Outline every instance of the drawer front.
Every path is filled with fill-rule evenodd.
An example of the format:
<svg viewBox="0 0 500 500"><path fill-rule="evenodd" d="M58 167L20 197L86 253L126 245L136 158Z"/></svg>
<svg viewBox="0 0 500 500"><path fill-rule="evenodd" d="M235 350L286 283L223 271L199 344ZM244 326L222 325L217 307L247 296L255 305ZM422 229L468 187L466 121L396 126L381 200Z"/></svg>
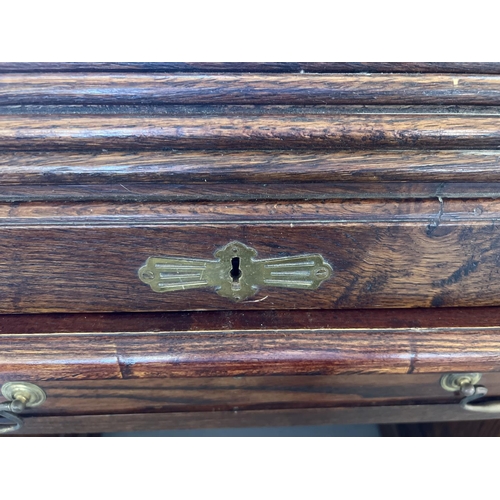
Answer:
<svg viewBox="0 0 500 500"><path fill-rule="evenodd" d="M500 216L500 202L493 200L429 200L412 202L354 201L349 202L166 204L131 205L97 204L27 204L0 206L0 313L144 311L167 311L211 309L300 309L461 306L500 305L500 243L497 223ZM192 273L174 274L180 286L159 294L138 274L150 257L185 259L197 262L217 262L216 252L235 241L251 249L258 265L259 259L283 259L278 273L287 275L279 288L273 280L264 283L259 275L251 293L240 300L218 294L218 286L236 281L229 261L221 263L215 281L207 282L201 273L190 287ZM332 272L310 289L302 289L300 279L287 274L288 259L316 255ZM242 254L241 266L244 274L255 265Z"/></svg>
<svg viewBox="0 0 500 500"><path fill-rule="evenodd" d="M499 262L500 178L499 172L500 116L496 109L483 109L500 101L499 76L432 74L233 74L206 74L200 66L189 66L194 74L142 72L144 66L120 75L100 69L87 73L82 65L77 73L12 72L16 66L6 65L0 81L0 313L78 313L216 310L403 308L451 306L493 306L500 304ZM223 260L218 253L236 241L247 254Z"/></svg>
<svg viewBox="0 0 500 500"><path fill-rule="evenodd" d="M436 404L434 405L411 405L389 406L311 408L299 409L211 412L182 412L60 416L32 416L24 418L24 426L12 434L36 435L95 434L105 433L141 431L190 430L217 428L241 428L278 427L300 425L336 425L410 423L433 422L443 422L496 419L495 415L469 412L466 416L458 404Z"/></svg>
<svg viewBox="0 0 500 500"><path fill-rule="evenodd" d="M440 374L416 375L395 375L306 376L235 377L122 380L42 381L36 384L45 391L47 398L42 406L24 411L25 416L50 416L163 412L231 411L241 411L300 408L357 407L382 406L458 404L463 397L456 393L446 391L440 386ZM482 375L481 384L488 386L489 396L500 396L500 375L490 373Z"/></svg>
<svg viewBox="0 0 500 500"><path fill-rule="evenodd" d="M440 376L434 375L374 375L287 377L253 377L186 379L146 379L131 381L89 381L45 382L40 384L48 397L42 406L27 411L22 415L23 426L11 434L45 434L114 432L128 430L153 430L228 427L386 423L438 421L459 421L498 418L499 413L468 412L458 404L464 396L444 391L440 385ZM480 382L488 387L490 396L500 396L500 374L485 374Z"/></svg>
<svg viewBox="0 0 500 500"><path fill-rule="evenodd" d="M500 414L467 411L459 405L463 397L455 389L445 390L441 383L443 375L471 373L471 383L488 388L488 397L500 397L498 308L472 309L467 310L383 310L351 311L211 312L150 314L91 315L25 315L0 319L0 384L3 388L35 384L47 395L42 405L25 408L21 416L27 422L23 432L53 432L56 424L68 432L87 432L92 421L98 429L121 430L141 428L183 428L223 425L282 425L298 423L356 422L390 422L424 420L465 420L471 418L492 418ZM148 415L158 416L157 425L152 422ZM373 326L363 328L364 321Z"/></svg>

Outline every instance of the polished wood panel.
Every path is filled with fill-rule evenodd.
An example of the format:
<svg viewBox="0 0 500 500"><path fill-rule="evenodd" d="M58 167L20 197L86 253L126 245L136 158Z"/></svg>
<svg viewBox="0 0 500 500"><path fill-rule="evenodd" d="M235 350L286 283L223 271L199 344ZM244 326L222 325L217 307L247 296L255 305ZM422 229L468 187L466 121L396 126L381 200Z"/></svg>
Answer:
<svg viewBox="0 0 500 500"><path fill-rule="evenodd" d="M121 380L97 380L41 381L37 383L47 393L47 400L42 406L24 411L25 415L71 415L187 411L239 411L267 409L336 407L362 407L378 405L382 406L408 404L458 404L460 396L443 390L439 383L440 375L394 375L307 376L188 378ZM500 374L487 374L482 379L488 385L489 395L496 396L500 395Z"/></svg>
<svg viewBox="0 0 500 500"><path fill-rule="evenodd" d="M473 308L382 309L342 310L276 310L232 311L209 311L150 313L78 314L46 314L0 315L0 334L61 333L82 333L163 332L201 332L250 330L255 332L270 330L325 330L372 329L389 330L400 329L404 331L416 329L471 328L483 327L486 331L491 327L500 327L500 307L477 307Z"/></svg>
<svg viewBox="0 0 500 500"><path fill-rule="evenodd" d="M75 71L100 72L104 71L151 72L266 72L274 73L303 72L321 73L352 72L388 72L392 73L427 72L433 73L437 72L499 74L500 70L500 63L489 62L368 62L249 62L124 62L1 62L0 66L0 72L71 72Z"/></svg>
<svg viewBox="0 0 500 500"><path fill-rule="evenodd" d="M0 292L3 298L0 307L1 313L159 311L213 309L308 309L453 306L491 306L500 304L497 221L500 216L500 203L492 200L430 200L400 203L380 201L300 203L148 204L35 204L0 205L0 249L2 253ZM212 259L215 251L235 239L257 249L259 259L319 252L333 268L333 276L314 291L265 287L249 300L236 303L220 296L211 288L159 294L140 281L136 273L150 255Z"/></svg>
<svg viewBox="0 0 500 500"><path fill-rule="evenodd" d="M38 385L46 392L47 400L42 406L24 411L24 415L79 415L117 413L220 411L240 411L269 409L340 407L359 407L424 404L457 404L463 396L445 391L440 387L440 374L418 375L391 375L301 376L191 378L108 380L97 380L39 381ZM488 387L488 396L498 397L500 393L500 373L486 373L480 382ZM467 413L463 410L465 419Z"/></svg>
<svg viewBox="0 0 500 500"><path fill-rule="evenodd" d="M402 75L361 74L351 75L297 74L293 75L251 74L185 74L181 75L129 73L125 75L113 73L58 73L30 74L0 73L0 105L39 104L218 104L290 104L299 103L304 105L367 104L385 105L390 104L425 104L452 105L473 104L490 106L500 104L500 77L495 75L406 74Z"/></svg>
<svg viewBox="0 0 500 500"><path fill-rule="evenodd" d="M68 224L74 225L121 225L190 224L202 226L206 224L249 223L256 225L263 223L277 224L293 222L298 224L327 223L378 222L420 222L427 221L434 216L442 222L471 221L493 221L500 215L500 202L496 200L435 200L406 201L364 200L349 202L330 201L304 202L269 201L265 202L185 203L128 203L124 204L99 202L91 203L34 203L0 204L0 223L27 226Z"/></svg>
<svg viewBox="0 0 500 500"><path fill-rule="evenodd" d="M134 201L183 200L187 201L273 199L393 198L444 197L500 197L499 154L495 151L456 151L346 152L316 153L265 152L259 151L214 153L187 152L169 152L61 153L57 152L27 153L0 153L0 201L44 200L89 201L99 200Z"/></svg>
<svg viewBox="0 0 500 500"><path fill-rule="evenodd" d="M131 183L127 182L100 184L54 184L46 183L38 185L0 185L0 202L9 202L13 203L29 201L72 202L106 201L117 202L141 202L145 203L169 201L196 201L201 202L224 201L297 200L301 201L337 199L341 200L360 199L404 199L455 198L464 199L485 197L492 198L500 198L500 183L484 182L426 182L418 183L405 181L395 182L366 182L332 183L327 182L299 183L239 183L235 181L230 183L191 182L187 184L172 184L159 182L145 183Z"/></svg>
<svg viewBox="0 0 500 500"><path fill-rule="evenodd" d="M79 150L98 151L170 149L192 149L234 150L257 149L265 150L296 149L366 150L371 149L497 149L500 145L500 117L477 115L463 116L422 114L338 115L327 116L302 114L294 116L282 115L213 116L123 115L0 115L0 151L74 151Z"/></svg>
<svg viewBox="0 0 500 500"><path fill-rule="evenodd" d="M320 330L294 330L283 327L265 331L228 331L169 332L168 328L162 332L156 332L109 334L105 333L0 335L0 381L19 380L88 380L187 377L226 377L235 376L377 374L416 374L475 371L480 372L496 372L500 366L500 328L384 329Z"/></svg>
<svg viewBox="0 0 500 500"><path fill-rule="evenodd" d="M407 422L425 422L493 419L497 416L470 412L466 416L458 404L433 405L376 406L361 408L326 408L246 411L194 412L95 415L52 417L27 417L23 428L14 434L28 434L94 433L178 429L231 428L254 427L280 427L298 425L369 424Z"/></svg>
<svg viewBox="0 0 500 500"><path fill-rule="evenodd" d="M425 182L435 181L446 182L500 182L500 152L496 151L408 151L368 152L361 151L339 152L269 152L257 151L209 153L192 151L174 152L138 152L90 153L56 152L26 153L0 153L0 181L2 185L11 184L31 185L51 183L56 184L91 184L129 182L141 182L177 184L195 183L197 188L199 184L211 182L238 184L245 183L287 183L360 182L393 182L402 181Z"/></svg>

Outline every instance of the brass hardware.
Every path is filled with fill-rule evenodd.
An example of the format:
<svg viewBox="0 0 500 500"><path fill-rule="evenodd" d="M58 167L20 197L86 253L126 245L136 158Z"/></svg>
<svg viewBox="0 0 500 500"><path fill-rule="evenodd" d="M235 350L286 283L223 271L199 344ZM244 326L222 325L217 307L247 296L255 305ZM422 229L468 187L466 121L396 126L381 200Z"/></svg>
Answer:
<svg viewBox="0 0 500 500"><path fill-rule="evenodd" d="M216 292L220 295L238 302L246 299L256 294L260 287L266 286L314 290L318 288L322 282L332 275L332 267L318 254L305 254L298 256L264 259L256 260L257 250L234 240L215 252L216 260L209 260L173 257L149 257L144 265L139 270L139 278L156 292L166 292L208 287L215 287Z"/></svg>
<svg viewBox="0 0 500 500"><path fill-rule="evenodd" d="M488 389L484 386L476 385L481 379L481 374L477 373L465 373L463 374L450 374L444 375L441 379L441 385L446 391L458 392L465 397L460 402L460 406L464 409L468 411L486 413L500 413L500 401L488 401L477 404L470 404L483 397L488 393Z"/></svg>
<svg viewBox="0 0 500 500"><path fill-rule="evenodd" d="M460 392L465 384L476 385L480 380L482 375L479 373L451 373L442 376L440 382L442 388L447 391L452 392Z"/></svg>
<svg viewBox="0 0 500 500"><path fill-rule="evenodd" d="M24 423L22 419L16 415L28 408L39 406L46 400L46 395L44 391L36 385L26 382L7 382L1 388L2 395L7 401L0 404L0 415L10 423L6 424L0 423L0 433L5 433L15 431L21 428Z"/></svg>

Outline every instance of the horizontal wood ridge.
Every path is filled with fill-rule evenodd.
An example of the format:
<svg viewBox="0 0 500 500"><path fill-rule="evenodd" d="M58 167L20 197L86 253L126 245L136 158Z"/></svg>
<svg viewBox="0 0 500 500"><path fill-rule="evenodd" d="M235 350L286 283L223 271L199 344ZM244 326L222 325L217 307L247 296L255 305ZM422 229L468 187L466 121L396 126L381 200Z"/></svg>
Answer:
<svg viewBox="0 0 500 500"><path fill-rule="evenodd" d="M187 202L270 200L499 198L498 151L500 147L500 63L0 63L0 202L44 201Z"/></svg>
<svg viewBox="0 0 500 500"><path fill-rule="evenodd" d="M376 72L403 73L420 72L425 73L448 72L457 73L500 74L500 63L492 62L436 62L404 63L364 62L301 62L266 62L262 63L242 62L192 62L188 63L178 62L171 63L165 62L52 62L37 62L9 63L1 62L0 67L0 72L72 72L76 71L95 72L125 71L130 72L254 72L286 73L315 72L326 73L349 72Z"/></svg>
<svg viewBox="0 0 500 500"><path fill-rule="evenodd" d="M391 75L376 74L340 75L307 74L285 75L259 74L181 74L177 75L138 73L56 73L30 74L0 73L0 105L39 104L262 104L336 105L341 104L385 105L389 104L486 105L500 105L500 76L492 75L440 74L421 75L417 74Z"/></svg>
<svg viewBox="0 0 500 500"><path fill-rule="evenodd" d="M202 116L82 116L53 115L47 116L0 116L0 151L4 151L121 150L165 150L188 149L240 150L251 149L277 150L282 149L342 150L399 149L500 149L500 117L489 116L381 115L341 115L333 117L312 115L286 116L247 116L243 118Z"/></svg>
<svg viewBox="0 0 500 500"><path fill-rule="evenodd" d="M129 333L123 332L119 335L102 334L0 335L0 381L12 379L33 380L77 380L195 377L210 377L284 375L396 374L416 374L473 371L481 372L500 371L500 328L465 328L419 329L317 330L299 331L282 328L274 331L182 332Z"/></svg>

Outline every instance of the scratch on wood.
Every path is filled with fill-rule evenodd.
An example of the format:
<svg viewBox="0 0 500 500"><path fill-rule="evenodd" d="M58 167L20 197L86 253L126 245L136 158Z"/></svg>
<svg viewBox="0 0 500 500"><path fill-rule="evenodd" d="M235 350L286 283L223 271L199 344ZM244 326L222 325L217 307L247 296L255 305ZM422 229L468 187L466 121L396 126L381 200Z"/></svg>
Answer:
<svg viewBox="0 0 500 500"><path fill-rule="evenodd" d="M432 235L439 226L440 223L444 212L444 203L442 197L439 196L438 199L440 205L438 213L436 217L432 222L428 224L426 232L427 236L432 236Z"/></svg>
<svg viewBox="0 0 500 500"><path fill-rule="evenodd" d="M260 299L247 301L241 302L244 303L254 303L261 302L267 299L270 296L266 296Z"/></svg>
<svg viewBox="0 0 500 500"><path fill-rule="evenodd" d="M118 354L116 354L116 358L117 366L119 370L120 374L120 377L118 378L125 379L127 378L124 373L124 366L122 366L122 363Z"/></svg>

